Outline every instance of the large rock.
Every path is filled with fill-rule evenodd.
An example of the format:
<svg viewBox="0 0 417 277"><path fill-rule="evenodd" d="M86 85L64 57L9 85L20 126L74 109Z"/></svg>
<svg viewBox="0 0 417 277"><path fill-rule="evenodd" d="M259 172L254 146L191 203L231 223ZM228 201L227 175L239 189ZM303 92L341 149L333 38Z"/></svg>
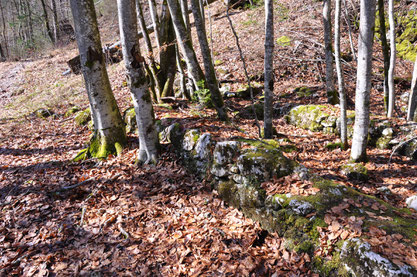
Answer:
<svg viewBox="0 0 417 277"><path fill-rule="evenodd" d="M217 177L225 177L231 174L231 170L230 169L233 163L234 163L240 152L240 143L236 141L226 141L224 142L218 142L215 147L213 153L213 165L211 169L212 174Z"/></svg>
<svg viewBox="0 0 417 277"><path fill-rule="evenodd" d="M235 176L235 180L238 182L261 182L288 175L293 172L296 163L285 157L281 151L272 145L265 143L264 145L260 144L258 147L254 147L244 150L242 154L238 159L236 164L239 170L239 176Z"/></svg>
<svg viewBox="0 0 417 277"><path fill-rule="evenodd" d="M368 172L367 168L362 164L360 163L348 163L342 167L342 171L345 176L350 180L355 181L366 181L369 179Z"/></svg>
<svg viewBox="0 0 417 277"><path fill-rule="evenodd" d="M408 276L413 277L417 273L414 269L407 265L399 266L379 254L372 251L369 243L364 242L356 238L345 241L342 247L340 257L348 272L355 276Z"/></svg>
<svg viewBox="0 0 417 277"><path fill-rule="evenodd" d="M334 108L322 105L301 105L291 109L289 113L286 118L287 122L298 127L312 131L322 131L326 127L332 126L333 128L337 126L336 125L337 117L330 118L332 111L335 111Z"/></svg>
<svg viewBox="0 0 417 277"><path fill-rule="evenodd" d="M413 209L417 211L417 195L414 195L406 199L406 201L407 207Z"/></svg>

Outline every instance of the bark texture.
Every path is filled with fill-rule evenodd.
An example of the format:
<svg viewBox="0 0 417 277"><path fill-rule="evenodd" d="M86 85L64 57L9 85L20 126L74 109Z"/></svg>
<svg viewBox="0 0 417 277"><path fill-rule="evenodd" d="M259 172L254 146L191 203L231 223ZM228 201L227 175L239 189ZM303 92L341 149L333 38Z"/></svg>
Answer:
<svg viewBox="0 0 417 277"><path fill-rule="evenodd" d="M340 40L340 35L341 13L341 0L336 0L335 15L335 53L336 69L338 81L338 85L340 105L341 139L344 149L348 148L347 133L347 112L346 97L344 85L344 79L341 61Z"/></svg>
<svg viewBox="0 0 417 277"><path fill-rule="evenodd" d="M360 22L358 44L358 55L357 78L355 104L355 119L354 130L351 153L351 159L356 162L367 161L366 151L369 126L369 115L370 95L371 85L372 63L373 39L374 35L375 15L375 0L360 0Z"/></svg>
<svg viewBox="0 0 417 277"><path fill-rule="evenodd" d="M192 11L194 16L195 25L199 42L205 70L205 76L207 84L208 89L210 90L212 103L214 106L220 119L226 121L227 119L227 115L222 96L219 89L218 82L216 76L209 46L203 20L200 9L199 0L191 0Z"/></svg>
<svg viewBox="0 0 417 277"><path fill-rule="evenodd" d="M135 0L117 0L118 8L120 33L122 44L122 49L127 73L127 77L136 114L136 118L138 127L139 141L140 147L138 157L138 161L144 163L155 163L158 155L159 141L155 126L155 122L151 98L148 81L145 74L144 59L141 55L140 50L139 40L136 16L136 9Z"/></svg>
<svg viewBox="0 0 417 277"><path fill-rule="evenodd" d="M385 111L388 112L389 94L388 79L389 63L390 65L389 56L389 48L386 36L385 16L384 5L384 1L382 0L378 0L378 12L380 24L379 32L381 40L382 49L384 61L384 82L383 86L384 92L384 103Z"/></svg>
<svg viewBox="0 0 417 277"><path fill-rule="evenodd" d="M395 72L396 54L395 29L394 10L394 0L389 0L389 9L388 11L389 15L390 33L389 31L390 41L390 63L388 73L389 102L388 107L388 111L387 115L389 118L393 116L393 114L395 107L395 99L394 76Z"/></svg>
<svg viewBox="0 0 417 277"><path fill-rule="evenodd" d="M205 84L205 80L203 72L199 64L194 50L191 42L188 35L179 5L178 0L168 0L168 5L172 18L177 39L179 46L187 65L188 71L191 76L190 76L193 81L195 88L202 88L201 84Z"/></svg>
<svg viewBox="0 0 417 277"><path fill-rule="evenodd" d="M409 99L407 115L407 120L416 122L417 120L416 114L417 102L417 58L416 58L414 66L411 89Z"/></svg>
<svg viewBox="0 0 417 277"><path fill-rule="evenodd" d="M331 37L332 32L331 17L331 0L323 0L323 17L324 39L324 49L325 53L326 71L326 89L328 97L328 102L333 105L335 100L332 96L335 94L334 78L333 67L333 55Z"/></svg>
<svg viewBox="0 0 417 277"><path fill-rule="evenodd" d="M269 139L273 137L272 114L273 99L274 79L273 65L274 39L274 35L273 4L273 0L266 0L265 3L265 47L264 70L265 79L264 83L264 137Z"/></svg>
<svg viewBox="0 0 417 277"><path fill-rule="evenodd" d="M89 99L94 126L94 134L89 147L89 154L94 157L103 158L109 154L120 153L122 148L126 142L126 137L124 129L124 124L111 88L105 65L93 0L71 0L71 8L73 16L81 62L81 67L84 78Z"/></svg>

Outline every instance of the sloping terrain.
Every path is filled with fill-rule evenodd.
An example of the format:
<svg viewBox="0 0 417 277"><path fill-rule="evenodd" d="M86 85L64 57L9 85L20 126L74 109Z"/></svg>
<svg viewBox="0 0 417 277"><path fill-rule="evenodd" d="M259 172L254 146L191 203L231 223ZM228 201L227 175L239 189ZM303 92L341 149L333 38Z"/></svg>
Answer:
<svg viewBox="0 0 417 277"><path fill-rule="evenodd" d="M138 147L137 136L130 134L129 145L121 157L111 157L104 161L91 160L75 163L71 160L87 143L91 132L88 128L76 125L73 116L65 117L66 111L74 105L87 109L88 103L81 75L62 76L67 60L78 54L74 44L54 50L48 56L25 62L0 63L0 125L0 276L52 276L83 275L106 276L110 275L143 276L272 276L313 276L312 257L305 253L288 250L282 236L262 230L259 224L247 218L238 210L230 207L213 194L211 185L194 177L175 155L171 145L163 144L161 159L156 166L137 167L133 164ZM281 1L275 5L275 38L289 37L290 43L277 43L275 53L275 100L277 106L287 108L300 104L326 104L324 81L324 56L322 52L321 2ZM370 149L367 167L370 178L367 182L349 181L340 169L349 160L349 151L326 149L325 144L338 140L335 135L311 132L288 124L280 114L273 121L280 137L285 136L297 150L285 155L310 169L319 176L347 185L362 193L384 200L394 207L405 208L405 198L417 192L417 165L407 158L394 155L389 164L391 150ZM230 124L217 121L214 111L186 101L172 104L172 109L155 105L156 117L166 125L178 122L186 129L197 128L204 132L210 132L217 141L239 138L255 139L259 136L251 113L238 115L251 101L241 98L227 98L226 103L232 118ZM230 92L245 88L245 80L234 39L225 17L225 6L215 2L211 7L213 52L219 79L227 80ZM248 71L255 81L262 84L263 59L263 6L251 9L231 11L248 66ZM400 265L409 262L417 247L398 234L388 235L375 228L369 240L373 251L390 256ZM304 195L314 190L311 183L292 175L264 183L263 187L270 193ZM108 67L113 90L122 111L131 105L122 62ZM372 96L372 113L383 119L383 105L380 69L382 65L380 45L375 43L376 52ZM322 246L314 251L329 261L333 245L345 236L342 229L330 225L321 229ZM410 88L408 78L413 64L400 60L397 70L397 92L400 96ZM354 100L355 76L355 61L344 62L348 95ZM114 40L116 26L112 17L103 23L102 34L106 43ZM32 114L37 108L51 108L56 115L42 120ZM332 220L343 224L354 224L335 211ZM343 39L342 50L349 57L349 47L347 36ZM404 119L403 102L399 102L397 116ZM299 93L299 87L309 87L313 93ZM380 187L388 187L390 194L381 193ZM397 119L396 125L406 124L402 119ZM409 211L411 217L415 217L417 212ZM194 45L198 44L194 33ZM377 205L374 210L383 209Z"/></svg>

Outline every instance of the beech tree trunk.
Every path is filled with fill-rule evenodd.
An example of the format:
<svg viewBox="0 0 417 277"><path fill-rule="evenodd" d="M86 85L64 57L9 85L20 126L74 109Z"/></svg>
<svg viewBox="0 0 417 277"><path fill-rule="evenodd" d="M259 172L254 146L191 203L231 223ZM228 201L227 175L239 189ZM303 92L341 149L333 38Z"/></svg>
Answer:
<svg viewBox="0 0 417 277"><path fill-rule="evenodd" d="M193 81L195 88L202 89L205 82L205 78L202 70L199 64L194 50L191 42L188 35L182 15L181 10L179 7L178 0L167 0L169 9L171 14L177 39L180 49L187 64L188 71L191 76L190 76Z"/></svg>
<svg viewBox="0 0 417 277"><path fill-rule="evenodd" d="M154 101L160 103L160 96L162 92L162 87L159 82L157 75L158 71L155 60L153 50L152 44L147 29L144 17L142 8L139 0L136 0L136 6L137 18L141 29L141 33L144 39L147 52L147 57L149 61L149 68L150 74L152 78L152 88Z"/></svg>
<svg viewBox="0 0 417 277"><path fill-rule="evenodd" d="M81 67L85 82L90 104L91 112L94 124L94 134L91 140L87 155L94 157L103 158L113 153L120 154L124 145L126 144L126 136L124 128L124 124L111 88L105 65L105 61L102 48L98 27L94 4L93 0L71 0L71 8L74 19L74 23L81 62Z"/></svg>
<svg viewBox="0 0 417 277"><path fill-rule="evenodd" d="M386 36L385 16L384 5L384 1L382 0L378 0L378 10L380 26L379 30L381 41L383 55L384 63L384 81L383 85L384 95L384 106L386 113L388 113L389 97L388 74L390 62L389 53L389 48Z"/></svg>
<svg viewBox="0 0 417 277"><path fill-rule="evenodd" d="M324 49L325 53L326 73L326 88L328 100L329 104L336 104L338 99L334 99L335 97L334 75L333 70L333 55L331 37L332 32L331 17L331 0L323 0L323 16L324 38Z"/></svg>
<svg viewBox="0 0 417 277"><path fill-rule="evenodd" d="M274 48L274 36L273 3L274 0L265 0L265 47L264 70L264 134L264 138L269 139L273 137L272 110L273 104L274 76L273 66Z"/></svg>
<svg viewBox="0 0 417 277"><path fill-rule="evenodd" d="M56 0L51 0L52 11L53 15L53 23L54 39L56 43L59 39L59 29L58 16L57 9Z"/></svg>
<svg viewBox="0 0 417 277"><path fill-rule="evenodd" d="M226 121L227 119L227 114L224 105L223 99L219 89L218 82L217 80L209 46L205 30L204 23L201 13L200 7L199 0L191 0L191 5L194 18L197 35L199 42L205 70L205 75L207 86L210 91L211 95L211 100L217 112L218 116L221 120Z"/></svg>
<svg viewBox="0 0 417 277"><path fill-rule="evenodd" d="M155 38L158 49L160 49L161 45L160 40L160 33L159 35L160 27L159 25L160 23L157 11L155 0L149 0L149 9L150 13L154 28Z"/></svg>
<svg viewBox="0 0 417 277"><path fill-rule="evenodd" d="M395 99L394 76L395 72L396 54L395 29L394 10L394 0L389 0L389 9L388 11L389 15L390 33L389 31L390 39L390 64L388 74L389 101L387 117L390 118L394 115L393 114L395 107Z"/></svg>
<svg viewBox="0 0 417 277"><path fill-rule="evenodd" d="M192 44L191 29L189 14L190 13L188 9L188 0L180 0L181 8L182 13L184 22L186 27L189 38Z"/></svg>
<svg viewBox="0 0 417 277"><path fill-rule="evenodd" d="M47 33L52 43L55 44L55 42L53 32L50 26L50 24L49 19L46 7L45 0L40 0L42 5L43 12L43 16L46 29L47 29ZM72 0L70 1L73 2Z"/></svg>
<svg viewBox="0 0 417 277"><path fill-rule="evenodd" d="M1 1L0 2L0 9L2 20L2 34L4 43L5 53L5 57L9 57L10 53L9 52L9 44L7 31L6 26L6 21L4 13L4 10Z"/></svg>
<svg viewBox="0 0 417 277"><path fill-rule="evenodd" d="M416 114L417 102L417 57L416 57L413 74L412 81L411 90L409 96L408 108L407 113L407 120L416 122L417 120Z"/></svg>
<svg viewBox="0 0 417 277"><path fill-rule="evenodd" d="M335 53L336 69L338 81L339 96L340 104L340 113L341 141L345 150L348 146L347 133L347 113L346 98L344 84L344 79L341 62L340 39L341 10L341 0L336 0L335 17Z"/></svg>
<svg viewBox="0 0 417 277"><path fill-rule="evenodd" d="M355 119L354 130L351 153L351 159L356 162L367 161L366 151L369 126L369 115L370 95L371 85L372 63L373 40L374 36L375 14L375 0L360 0L360 20L358 44L358 55L357 76L355 105Z"/></svg>
<svg viewBox="0 0 417 277"><path fill-rule="evenodd" d="M137 22L135 0L117 0L120 32L124 60L127 72L127 77L136 114L138 129L140 149L139 150L138 161L142 163L156 163L159 145L159 141L155 126L155 121L148 81L145 74L144 59L141 55L140 50Z"/></svg>

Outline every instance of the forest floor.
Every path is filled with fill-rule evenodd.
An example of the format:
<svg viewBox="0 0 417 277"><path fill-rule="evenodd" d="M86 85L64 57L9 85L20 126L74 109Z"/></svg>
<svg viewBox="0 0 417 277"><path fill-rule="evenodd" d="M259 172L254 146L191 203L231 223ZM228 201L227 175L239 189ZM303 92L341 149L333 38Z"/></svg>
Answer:
<svg viewBox="0 0 417 277"><path fill-rule="evenodd" d="M211 191L210 185L198 180L184 168L169 145L162 145L162 152L158 165L134 166L138 145L137 136L130 134L128 146L120 157L111 157L104 161L90 160L72 163L72 158L86 145L92 132L87 127L77 127L72 117L64 117L65 112L74 105L87 108L88 102L81 76L61 76L66 69L66 61L78 53L74 43L66 47L54 50L48 56L25 62L0 63L0 219L0 276L58 276L77 275L106 276L110 275L135 276L250 276L315 276L310 267L311 257L286 250L283 239L274 233L267 233L257 224L223 202ZM282 1L276 7L276 38L286 35L291 38L291 46L275 46L275 101L277 106L304 104L325 104L327 99L324 84L324 56L322 52L321 2ZM371 175L368 182L349 182L341 172L341 166L349 160L349 150L329 150L324 147L327 143L336 141L338 137L303 130L287 124L282 117L275 117L274 125L279 133L287 135L299 150L286 155L304 165L319 175L356 188L365 193L382 199L397 207L405 207L405 198L417 193L417 165L407 158L395 155L389 165L391 150L369 149L369 163L365 164ZM253 118L234 118L235 113L251 102L243 99L231 98L225 101L231 116L230 124L219 121L212 110L190 103L171 109L155 106L156 117L211 133L218 142L233 137L259 138ZM230 90L235 91L245 86L243 71L231 31L225 17L224 8L220 5L211 7L213 18L212 38L214 53L220 80L232 80ZM232 17L238 32L250 75L259 80L263 70L263 7L233 11ZM130 95L125 83L123 63L108 66L113 90L122 111L130 106ZM383 110L380 44L375 43L376 53L371 104L372 113L383 118ZM290 176L263 185L270 192L300 194L309 184ZM410 62L400 61L397 70L400 81L397 85L397 92L400 96L410 88L408 77L412 71ZM350 98L354 99L355 77L355 61L344 63L347 91ZM31 114L40 106L54 110L55 116L42 120ZM293 90L298 87L314 88L315 94L301 97ZM398 103L396 124L404 124L403 101ZM405 248L397 247L395 256L400 264L403 260ZM377 190L384 185L393 192L387 196ZM342 46L343 52L348 53L350 48L346 37ZM385 244L376 242L375 249L389 245L390 237ZM75 189L69 187L78 184Z"/></svg>

